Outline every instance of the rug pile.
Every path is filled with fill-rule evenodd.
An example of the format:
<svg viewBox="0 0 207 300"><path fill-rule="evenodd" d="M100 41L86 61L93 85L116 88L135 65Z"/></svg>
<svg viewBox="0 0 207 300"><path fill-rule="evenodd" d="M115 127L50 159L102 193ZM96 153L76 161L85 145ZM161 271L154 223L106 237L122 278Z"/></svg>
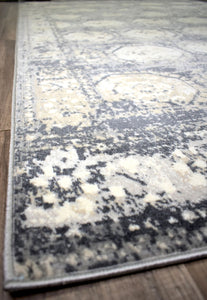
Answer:
<svg viewBox="0 0 207 300"><path fill-rule="evenodd" d="M80 281L114 275L190 259L207 255L207 187L206 172L207 140L206 136L207 112L207 3L195 1L88 1L20 3L17 40L15 82L13 98L13 129L11 147L5 242L5 288L12 290Z"/></svg>

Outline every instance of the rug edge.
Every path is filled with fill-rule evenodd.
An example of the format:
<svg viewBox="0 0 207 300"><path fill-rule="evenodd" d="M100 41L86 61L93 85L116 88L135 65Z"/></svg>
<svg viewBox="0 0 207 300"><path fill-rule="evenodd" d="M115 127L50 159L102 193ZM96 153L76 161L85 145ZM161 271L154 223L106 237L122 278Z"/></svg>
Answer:
<svg viewBox="0 0 207 300"><path fill-rule="evenodd" d="M115 266L102 268L98 270L90 270L90 274L88 271L81 272L77 272L76 275L59 277L60 278L53 278L46 280L38 280L23 282L17 280L11 279L6 280L4 286L6 290L11 291L16 291L51 287L68 285L71 284L80 283L104 279L105 277L112 278L118 276L130 274L140 271L144 271L149 270L155 268L169 266L178 263L182 263L190 261L197 259L201 259L207 257L207 247L201 247L203 248L194 249L181 254L175 253L155 258L151 258L145 259L135 264L133 263L128 263L120 267L119 265Z"/></svg>
<svg viewBox="0 0 207 300"><path fill-rule="evenodd" d="M14 143L15 128L16 120L16 116L15 112L16 108L16 82L17 72L18 58L17 60L18 52L18 48L19 40L18 42L19 32L19 18L20 10L18 4L17 13L16 41L15 47L14 64L13 82L12 93L12 99L11 122L10 121L11 126L10 142L9 153L8 177L7 192L5 210L4 232L3 259L3 265L4 285L4 289L6 286L6 282L11 280L14 276L13 277L12 260L12 246L11 248L12 241L11 237L13 222L12 224L13 204L12 198L13 200L12 186L13 182L12 178L13 170Z"/></svg>

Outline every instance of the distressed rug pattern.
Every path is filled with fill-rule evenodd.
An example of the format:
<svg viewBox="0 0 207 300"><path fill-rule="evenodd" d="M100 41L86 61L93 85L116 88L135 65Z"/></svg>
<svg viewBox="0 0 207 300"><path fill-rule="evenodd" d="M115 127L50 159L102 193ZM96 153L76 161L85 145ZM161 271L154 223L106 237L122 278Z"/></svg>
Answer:
<svg viewBox="0 0 207 300"><path fill-rule="evenodd" d="M206 169L207 141L206 137L207 111L207 2L183 1L157 1L74 1L55 3L24 3L20 4L13 111L13 131L11 149L5 249L5 286L9 289L15 289L71 282L117 274L207 255L207 192Z"/></svg>

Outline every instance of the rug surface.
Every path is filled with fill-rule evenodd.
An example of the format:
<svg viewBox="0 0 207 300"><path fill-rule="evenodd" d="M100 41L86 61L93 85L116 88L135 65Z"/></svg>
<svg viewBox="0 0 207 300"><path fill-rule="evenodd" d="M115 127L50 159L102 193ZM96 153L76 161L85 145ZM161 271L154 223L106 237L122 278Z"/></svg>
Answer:
<svg viewBox="0 0 207 300"><path fill-rule="evenodd" d="M206 135L207 113L207 3L195 1L84 1L53 2L20 4L13 109L13 130L11 148L5 244L5 286L9 289L17 289L71 282L123 273L207 255L207 187L206 172L207 140Z"/></svg>

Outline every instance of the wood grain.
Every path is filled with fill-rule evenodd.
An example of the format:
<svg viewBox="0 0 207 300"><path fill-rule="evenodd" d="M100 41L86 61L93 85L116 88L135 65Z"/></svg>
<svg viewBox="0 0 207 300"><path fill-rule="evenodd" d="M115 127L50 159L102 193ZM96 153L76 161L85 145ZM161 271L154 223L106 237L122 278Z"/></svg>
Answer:
<svg viewBox="0 0 207 300"><path fill-rule="evenodd" d="M4 132L0 132L0 160L1 164L0 181L0 191L1 199L0 220L1 224L0 229L1 238L4 232L4 228L3 230L4 225L2 222L3 218L4 220L5 207L6 199L7 185L8 169L9 151L10 135L10 131L2 131ZM0 246L0 250L2 254L3 247L1 242Z"/></svg>
<svg viewBox="0 0 207 300"><path fill-rule="evenodd" d="M12 90L13 80L14 58L15 41L9 40L0 40L0 104L1 102L0 109L0 131L10 129L11 109Z"/></svg>
<svg viewBox="0 0 207 300"><path fill-rule="evenodd" d="M2 280L3 276L2 265L2 257L1 255L0 266L0 300L9 300L14 299L18 300L23 299L39 300L43 299L50 300L63 300L67 299L72 300L122 300L131 299L156 300L175 299L179 300L187 299L191 300L203 299L207 299L207 259L203 259L198 261L152 270L105 280L72 286L52 288L36 291L30 291L10 294L3 290ZM0 3L0 100L0 105L1 109L0 118L0 209L0 250L2 256L3 244L4 218L6 199L9 151L10 127L12 87L14 62L15 30L15 25L17 13L17 3Z"/></svg>
<svg viewBox="0 0 207 300"><path fill-rule="evenodd" d="M11 109L12 89L13 81L14 59L15 45L16 33L17 11L17 3L0 3L0 131L10 129Z"/></svg>
<svg viewBox="0 0 207 300"><path fill-rule="evenodd" d="M185 265L188 271L197 285L203 295L206 300L207 298L207 259L202 259L202 260L191 262Z"/></svg>
<svg viewBox="0 0 207 300"><path fill-rule="evenodd" d="M10 131L2 131L4 132L0 132L0 252L1 256L0 261L0 299L10 299L10 295L7 293L3 291L3 286L2 288L3 282L3 249L4 235L5 211L6 199L7 185L8 169L9 151L10 135Z"/></svg>
<svg viewBox="0 0 207 300"><path fill-rule="evenodd" d="M199 299L203 299L203 298L202 294L197 286L193 280L186 267L184 264L180 264L180 265L168 267L152 271L153 274L156 282L156 285L162 297L160 298L170 300L177 299L190 300Z"/></svg>
<svg viewBox="0 0 207 300"><path fill-rule="evenodd" d="M17 13L18 3L0 3L0 39L3 40L15 40L16 38L16 29Z"/></svg>

